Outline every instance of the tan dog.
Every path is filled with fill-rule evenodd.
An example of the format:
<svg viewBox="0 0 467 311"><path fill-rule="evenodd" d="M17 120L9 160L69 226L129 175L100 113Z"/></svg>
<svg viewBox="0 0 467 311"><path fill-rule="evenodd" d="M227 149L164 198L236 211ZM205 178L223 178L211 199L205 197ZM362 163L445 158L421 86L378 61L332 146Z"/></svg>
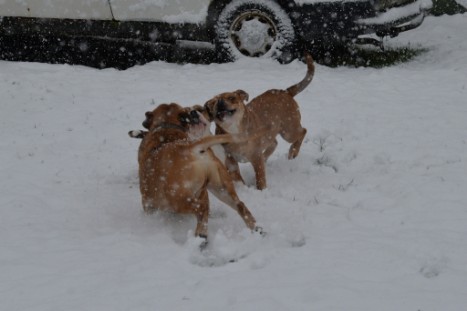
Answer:
<svg viewBox="0 0 467 311"><path fill-rule="evenodd" d="M257 139L250 139L241 143L231 143L224 146L227 155L226 166L234 180L243 182L239 169L238 162L251 162L255 172L257 189L262 189L266 188L265 162L274 151L278 143L276 137L280 134L283 139L292 144L289 150L288 158L293 160L298 154L307 130L301 126L301 117L298 104L293 98L309 85L314 75L314 63L311 55L306 54L307 72L305 78L300 82L284 90L269 90L255 98L247 106L244 102L248 100L248 95L245 91L241 90L219 94L204 105L211 118L216 124L216 134L244 134L248 137L252 137L261 130L266 132L261 135L256 135Z"/></svg>
<svg viewBox="0 0 467 311"><path fill-rule="evenodd" d="M238 198L232 181L225 167L213 154L209 147L217 144L238 142L237 135L220 135L203 137L209 123L202 121L199 113L191 108L183 108L177 104L161 104L151 112L146 112L146 119L142 124L149 131L140 131L142 140L138 154L140 187L144 212L150 213L156 210L163 210L183 214L194 214L198 220L194 235L207 239L207 228L209 212L208 190L221 200L239 213L248 228L261 232L261 228L257 227L255 219L242 201Z"/></svg>

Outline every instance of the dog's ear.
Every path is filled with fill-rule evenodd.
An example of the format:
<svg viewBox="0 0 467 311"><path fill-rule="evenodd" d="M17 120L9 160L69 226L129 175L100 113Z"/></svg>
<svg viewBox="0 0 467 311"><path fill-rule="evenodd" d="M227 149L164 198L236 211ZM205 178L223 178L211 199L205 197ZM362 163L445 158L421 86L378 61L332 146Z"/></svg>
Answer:
<svg viewBox="0 0 467 311"><path fill-rule="evenodd" d="M144 128L149 129L150 129L151 123L152 125L153 117L153 112L149 111L148 110L145 114L146 118L143 122L142 125Z"/></svg>
<svg viewBox="0 0 467 311"><path fill-rule="evenodd" d="M206 110L205 109L203 106L199 105L195 105L191 107L192 109L202 113Z"/></svg>
<svg viewBox="0 0 467 311"><path fill-rule="evenodd" d="M211 123L214 119L215 110L215 106L217 102L217 100L218 99L214 98L205 103L204 106L205 111L206 111L209 118L209 120Z"/></svg>
<svg viewBox="0 0 467 311"><path fill-rule="evenodd" d="M243 101L248 101L249 97L248 93L242 90L238 90L233 93L235 93L241 97Z"/></svg>

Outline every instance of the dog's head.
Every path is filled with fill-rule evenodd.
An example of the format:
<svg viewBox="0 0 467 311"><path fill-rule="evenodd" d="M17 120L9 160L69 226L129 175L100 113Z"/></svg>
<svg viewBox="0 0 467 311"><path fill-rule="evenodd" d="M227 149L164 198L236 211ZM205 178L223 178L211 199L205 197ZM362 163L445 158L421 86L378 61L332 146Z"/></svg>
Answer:
<svg viewBox="0 0 467 311"><path fill-rule="evenodd" d="M197 109L202 109L202 106L188 107L182 107L175 103L169 104L162 104L153 110L145 113L146 118L141 125L150 131L161 128L165 129L169 128L176 129L186 132L191 139L202 137L209 123Z"/></svg>
<svg viewBox="0 0 467 311"><path fill-rule="evenodd" d="M234 92L228 92L220 94L216 96L212 99L205 103L205 108L208 114L211 121L214 121L225 130L232 133L235 132L235 128L237 127L243 116L244 112L246 108L245 101L248 101L248 94L242 90L238 90Z"/></svg>

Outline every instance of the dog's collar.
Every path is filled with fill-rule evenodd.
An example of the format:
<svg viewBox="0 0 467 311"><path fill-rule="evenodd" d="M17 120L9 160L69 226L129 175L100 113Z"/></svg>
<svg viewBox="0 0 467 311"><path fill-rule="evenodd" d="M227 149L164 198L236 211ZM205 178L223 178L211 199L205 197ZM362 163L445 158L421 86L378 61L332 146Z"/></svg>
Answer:
<svg viewBox="0 0 467 311"><path fill-rule="evenodd" d="M179 125L171 123L165 123L165 122L160 124L151 132L155 132L162 129L176 129L180 130L184 132L187 132L187 129Z"/></svg>

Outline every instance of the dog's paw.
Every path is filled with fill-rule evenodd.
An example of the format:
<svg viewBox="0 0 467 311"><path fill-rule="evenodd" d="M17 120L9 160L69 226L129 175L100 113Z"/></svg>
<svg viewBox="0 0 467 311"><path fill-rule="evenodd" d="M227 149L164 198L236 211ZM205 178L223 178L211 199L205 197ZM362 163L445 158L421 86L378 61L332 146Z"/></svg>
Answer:
<svg viewBox="0 0 467 311"><path fill-rule="evenodd" d="M257 233L263 237L267 235L267 234L262 227L259 226L255 226L255 228L253 230L254 233Z"/></svg>
<svg viewBox="0 0 467 311"><path fill-rule="evenodd" d="M199 249L201 252L205 251L208 245L208 241L207 236L203 235L199 235L198 238L200 240Z"/></svg>

